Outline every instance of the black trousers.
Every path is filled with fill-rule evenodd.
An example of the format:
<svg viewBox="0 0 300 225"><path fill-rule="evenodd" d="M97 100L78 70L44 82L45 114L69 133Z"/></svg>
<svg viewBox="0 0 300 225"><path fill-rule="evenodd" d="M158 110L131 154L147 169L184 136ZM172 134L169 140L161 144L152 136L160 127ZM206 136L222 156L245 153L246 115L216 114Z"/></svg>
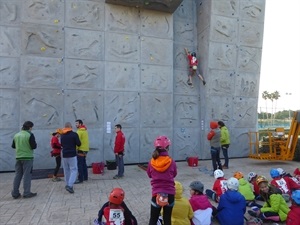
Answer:
<svg viewBox="0 0 300 225"><path fill-rule="evenodd" d="M174 195L170 195L169 193L168 198L169 205L163 207L163 224L166 225L171 225L171 219L172 211L174 203ZM150 214L150 218L149 225L156 225L161 211L162 207L156 205L156 196L153 196L151 200L152 201Z"/></svg>

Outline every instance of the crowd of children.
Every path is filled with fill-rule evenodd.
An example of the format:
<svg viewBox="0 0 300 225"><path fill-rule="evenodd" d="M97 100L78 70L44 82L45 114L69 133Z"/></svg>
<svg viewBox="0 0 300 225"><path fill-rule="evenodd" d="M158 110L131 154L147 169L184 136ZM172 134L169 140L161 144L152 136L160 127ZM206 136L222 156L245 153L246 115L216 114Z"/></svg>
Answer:
<svg viewBox="0 0 300 225"><path fill-rule="evenodd" d="M212 189L204 189L204 185L201 181L197 180L190 183L189 188L190 195L189 198L183 196L184 188L180 182L175 180L177 173L177 167L175 161L170 157L168 153L171 142L169 138L165 136L158 136L154 142L155 149L149 162L147 170L147 174L151 180L152 191L150 215L149 225L156 225L160 224L169 225L211 225L212 219L216 219L221 225L242 225L246 222L248 225L257 224L262 224L265 222L282 222L286 221L286 225L299 225L300 217L300 191L299 168L295 169L293 176L285 172L282 168L270 169L270 182L265 176L257 175L254 171L249 172L246 179L241 171L234 172L230 178L226 180L224 172L220 169L214 170L214 176L215 180ZM119 188L114 188L109 195L109 201L104 204L98 213L98 218L94 220L94 224L107 225L138 225L137 221L127 206L124 201L125 193L123 189ZM246 210L252 219L245 217ZM291 205L289 208L287 202L291 201ZM263 202L263 205L258 204L257 201Z"/></svg>

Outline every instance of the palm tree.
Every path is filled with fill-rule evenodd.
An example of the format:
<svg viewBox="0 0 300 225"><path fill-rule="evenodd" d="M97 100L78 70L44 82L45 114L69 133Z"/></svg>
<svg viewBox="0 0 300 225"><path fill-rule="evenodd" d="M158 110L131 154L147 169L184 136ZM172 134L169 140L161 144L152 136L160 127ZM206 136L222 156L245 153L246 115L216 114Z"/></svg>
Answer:
<svg viewBox="0 0 300 225"><path fill-rule="evenodd" d="M268 91L264 91L262 94L262 98L267 102L265 102L266 106L266 118L268 122L268 115L267 100L269 99L269 95L270 95Z"/></svg>
<svg viewBox="0 0 300 225"><path fill-rule="evenodd" d="M277 106L277 100L281 97L279 92L277 91L276 90L273 94L272 92L273 98L275 101L275 110L273 119L275 119L276 110Z"/></svg>

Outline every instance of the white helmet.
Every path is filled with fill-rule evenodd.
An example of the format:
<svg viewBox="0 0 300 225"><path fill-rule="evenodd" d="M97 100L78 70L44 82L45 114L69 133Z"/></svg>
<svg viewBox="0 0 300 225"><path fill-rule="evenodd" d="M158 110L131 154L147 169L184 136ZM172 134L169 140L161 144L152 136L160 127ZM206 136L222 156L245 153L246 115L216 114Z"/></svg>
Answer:
<svg viewBox="0 0 300 225"><path fill-rule="evenodd" d="M281 168L277 168L277 172L278 171L280 175L283 175L287 173Z"/></svg>
<svg viewBox="0 0 300 225"><path fill-rule="evenodd" d="M239 182L236 178L232 177L227 180L227 185L228 189L233 190L238 190L239 184Z"/></svg>
<svg viewBox="0 0 300 225"><path fill-rule="evenodd" d="M258 175L254 172L249 172L247 176L249 182Z"/></svg>
<svg viewBox="0 0 300 225"><path fill-rule="evenodd" d="M217 179L217 178L224 177L224 172L222 170L218 169L214 171L214 178Z"/></svg>

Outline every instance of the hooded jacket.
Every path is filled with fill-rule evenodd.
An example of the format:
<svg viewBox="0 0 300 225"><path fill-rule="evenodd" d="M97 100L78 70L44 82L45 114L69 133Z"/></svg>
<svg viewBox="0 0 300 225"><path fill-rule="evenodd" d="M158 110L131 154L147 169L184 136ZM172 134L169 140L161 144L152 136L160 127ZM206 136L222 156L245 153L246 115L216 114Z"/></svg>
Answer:
<svg viewBox="0 0 300 225"><path fill-rule="evenodd" d="M157 159L152 158L148 164L147 171L148 177L151 178L152 193L152 197L153 196L157 195L157 193L163 193L175 195L174 177L175 178L177 174L177 167L175 161L170 157L169 156L167 151L162 151Z"/></svg>
<svg viewBox="0 0 300 225"><path fill-rule="evenodd" d="M260 210L262 213L267 212L273 212L278 213L281 221L285 221L287 219L287 215L289 211L289 208L281 194L271 194L269 198L264 204L262 208Z"/></svg>
<svg viewBox="0 0 300 225"><path fill-rule="evenodd" d="M75 132L73 132L71 128L64 128L62 129L61 140L62 152L63 158L67 158L74 157L77 155L76 147L81 145L78 134Z"/></svg>
<svg viewBox="0 0 300 225"><path fill-rule="evenodd" d="M238 191L244 196L247 201L251 201L255 199L255 195L254 195L252 187L250 183L243 178L242 178L238 180L239 182L239 187Z"/></svg>
<svg viewBox="0 0 300 225"><path fill-rule="evenodd" d="M221 145L229 145L230 143L230 135L228 130L226 126L224 126L220 128L221 136L220 141Z"/></svg>
<svg viewBox="0 0 300 225"><path fill-rule="evenodd" d="M189 225L191 224L190 221L192 219L193 215L193 210L187 198L186 198L182 196L183 190L182 184L180 182L176 181L175 182L175 191L176 189L175 198L175 203L172 212L172 216L171 218L172 224L181 225Z"/></svg>
<svg viewBox="0 0 300 225"><path fill-rule="evenodd" d="M221 195L219 204L217 208L218 212L217 217L221 225L243 225L244 223L244 214L246 211L246 201L244 197L238 191L228 190L222 195Z"/></svg>
<svg viewBox="0 0 300 225"><path fill-rule="evenodd" d="M210 142L210 146L213 147L217 148L220 147L220 142L221 134L219 129L218 128L218 123L215 121L211 121L210 123L210 127L211 129L209 133L207 134L207 138Z"/></svg>
<svg viewBox="0 0 300 225"><path fill-rule="evenodd" d="M78 148L77 146L77 150L84 151L86 152L89 151L89 138L87 129L85 125L81 125L77 130L77 133L81 142L81 144Z"/></svg>
<svg viewBox="0 0 300 225"><path fill-rule="evenodd" d="M212 209L212 205L208 199L208 197L207 196L202 194L203 195L192 195L189 201L192 207L194 214L194 216L192 220L192 225L196 224L196 225L200 224L202 225L206 225L206 224L210 225L211 223ZM207 210L210 209L211 209L211 210Z"/></svg>

